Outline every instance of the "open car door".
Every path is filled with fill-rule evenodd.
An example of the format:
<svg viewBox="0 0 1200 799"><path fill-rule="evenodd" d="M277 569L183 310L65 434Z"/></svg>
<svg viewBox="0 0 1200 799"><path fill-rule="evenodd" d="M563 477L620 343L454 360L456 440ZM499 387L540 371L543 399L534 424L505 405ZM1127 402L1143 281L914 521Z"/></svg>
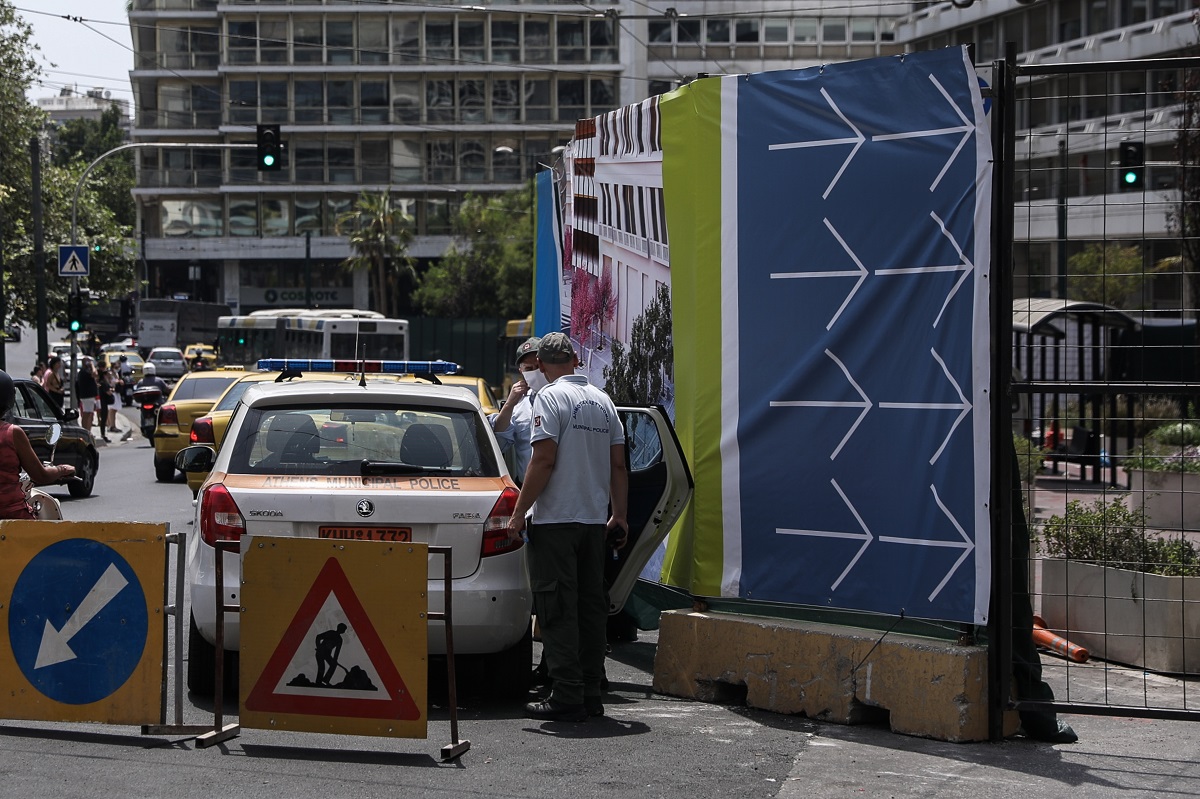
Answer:
<svg viewBox="0 0 1200 799"><path fill-rule="evenodd" d="M625 432L627 463L629 470L628 520L630 531L626 546L617 551L617 558L606 561L605 578L609 586L610 614L618 613L624 606L642 570L685 509L694 489L693 480L671 422L663 406L617 406Z"/></svg>

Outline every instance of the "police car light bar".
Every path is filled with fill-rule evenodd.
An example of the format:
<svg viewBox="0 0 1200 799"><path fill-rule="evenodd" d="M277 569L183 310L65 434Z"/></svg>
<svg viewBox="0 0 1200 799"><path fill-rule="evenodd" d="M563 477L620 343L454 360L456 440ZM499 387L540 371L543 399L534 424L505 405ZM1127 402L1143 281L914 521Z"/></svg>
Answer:
<svg viewBox="0 0 1200 799"><path fill-rule="evenodd" d="M358 360L325 359L259 359L256 367L261 371L286 371L342 373L423 374L456 374L459 368L457 363L440 360L432 361Z"/></svg>

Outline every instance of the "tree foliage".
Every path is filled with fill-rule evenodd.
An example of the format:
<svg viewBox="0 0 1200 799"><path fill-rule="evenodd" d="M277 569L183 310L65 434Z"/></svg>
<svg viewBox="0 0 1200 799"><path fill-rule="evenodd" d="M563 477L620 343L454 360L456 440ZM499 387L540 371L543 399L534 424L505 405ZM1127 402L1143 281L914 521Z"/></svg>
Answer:
<svg viewBox="0 0 1200 799"><path fill-rule="evenodd" d="M71 243L71 203L85 164L69 157L60 165L52 159L49 145L42 132L45 115L26 100L26 91L40 74L30 26L19 16L10 0L0 0L0 103L4 104L0 119L0 243L3 247L5 300L11 316L20 322L36 323L36 267L44 267L48 312L52 318L65 316L69 282L55 276L57 245ZM115 298L134 288L134 254L129 245L130 228L120 223L106 202L105 193L94 190L104 182L91 178L79 193L77 242L101 247L99 253L93 253L91 276L82 281L83 287ZM34 238L31 139L41 138L41 159L44 259L39 265L34 256Z"/></svg>
<svg viewBox="0 0 1200 799"><path fill-rule="evenodd" d="M51 161L57 166L64 167L75 161L82 162L85 166L109 151L124 144L121 108L113 102L98 120L80 118L63 122L57 129ZM136 212L132 194L135 181L134 164L132 151L124 151L103 160L89 175L88 189L97 192L112 211L118 223L132 228L136 220Z"/></svg>
<svg viewBox="0 0 1200 799"><path fill-rule="evenodd" d="M605 390L617 404L647 404L662 403L670 399L672 391L673 369L673 348L671 330L672 322L669 290L665 284L659 284L656 296L633 323L627 349L619 342L614 342L612 350L612 366L604 368Z"/></svg>
<svg viewBox="0 0 1200 799"><path fill-rule="evenodd" d="M347 235L353 254L342 262L343 267L353 271L366 270L369 276L373 309L392 317L399 317L402 297L415 279L415 269L407 250L413 238L413 220L394 203L389 192L363 192L350 210L340 215L336 223L339 234Z"/></svg>
<svg viewBox="0 0 1200 799"><path fill-rule="evenodd" d="M1148 269L1144 267L1142 254L1138 246L1107 242L1088 244L1086 249L1068 258L1067 296L1074 300L1101 303L1119 308L1144 307L1142 294L1148 275L1160 269L1161 265L1153 265Z"/></svg>
<svg viewBox="0 0 1200 799"><path fill-rule="evenodd" d="M531 308L533 265L533 229L529 189L490 196L471 195L464 200L453 223L454 243L444 257L425 272L414 294L414 301L420 310L429 315L459 318L482 316L508 318L527 316Z"/></svg>

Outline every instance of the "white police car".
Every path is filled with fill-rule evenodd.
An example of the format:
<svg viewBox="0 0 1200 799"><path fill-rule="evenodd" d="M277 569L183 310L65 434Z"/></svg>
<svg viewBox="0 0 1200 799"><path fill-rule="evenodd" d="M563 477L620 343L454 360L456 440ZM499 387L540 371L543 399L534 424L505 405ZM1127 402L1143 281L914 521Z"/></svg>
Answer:
<svg viewBox="0 0 1200 799"><path fill-rule="evenodd" d="M518 694L526 689L532 658L530 619L532 600L523 544L507 540L506 527L518 494L476 395L461 387L365 379L351 384L338 375L335 379L266 383L249 388L236 409L219 454L201 445L181 450L175 464L184 471L212 469L198 493L195 534L188 536L186 580L192 600L187 685L196 692L211 693L215 675L215 541L238 541L243 534L420 542L452 546L455 654L481 656L489 684ZM611 565L612 612L620 611L642 568L684 508L691 493L691 478L665 414L659 408L622 408L621 414L631 446L630 505L631 542ZM359 362L309 361L261 362L260 368L357 371ZM454 371L454 363L370 362L367 368L383 372ZM239 554L227 551L223 561L226 602L238 603ZM430 611L443 610L442 559L431 557L428 590ZM238 613L225 613L225 648L239 649ZM429 626L430 654L444 654L444 625L437 621Z"/></svg>

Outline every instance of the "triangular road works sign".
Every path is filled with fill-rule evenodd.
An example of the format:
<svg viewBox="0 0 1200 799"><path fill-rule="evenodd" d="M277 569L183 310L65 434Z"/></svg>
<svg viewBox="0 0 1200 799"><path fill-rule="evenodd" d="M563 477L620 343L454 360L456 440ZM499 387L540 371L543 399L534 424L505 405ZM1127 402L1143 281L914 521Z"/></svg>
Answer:
<svg viewBox="0 0 1200 799"><path fill-rule="evenodd" d="M328 558L244 702L247 711L369 719L419 720L422 715L337 558Z"/></svg>

